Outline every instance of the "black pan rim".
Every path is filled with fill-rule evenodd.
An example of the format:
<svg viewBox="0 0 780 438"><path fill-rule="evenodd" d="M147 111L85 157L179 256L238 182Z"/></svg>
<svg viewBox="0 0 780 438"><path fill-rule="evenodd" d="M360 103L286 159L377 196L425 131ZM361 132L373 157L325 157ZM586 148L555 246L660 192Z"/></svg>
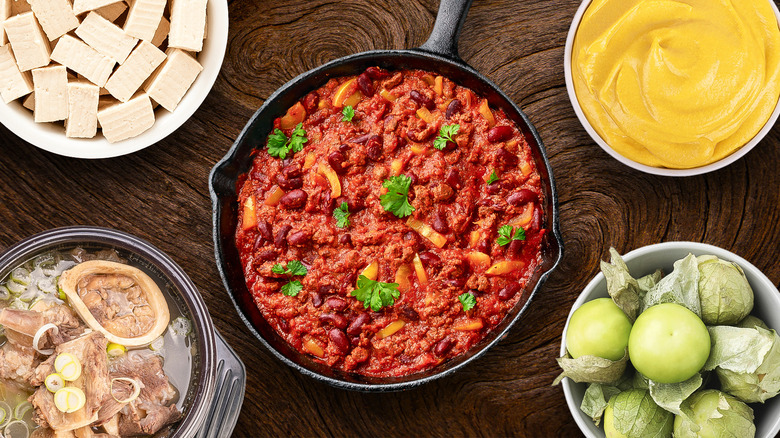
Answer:
<svg viewBox="0 0 780 438"><path fill-rule="evenodd" d="M558 268L563 256L563 243L560 231L560 217L557 193L550 163L543 143L535 128L523 111L489 79L461 60L447 57L422 49L404 49L402 50L378 50L363 52L336 59L299 75L276 90L251 117L227 153L212 169L209 176L209 188L213 209L212 234L215 247L215 256L217 267L225 289L239 316L252 334L269 351L282 362L305 375L338 388L364 392L387 392L411 389L448 375L480 357L508 334L511 329L526 311L533 298L554 269ZM550 226L554 242L550 243L557 251L557 256L545 268L519 311L493 339L471 355L460 362L435 374L417 378L412 374L401 377L412 379L393 383L360 383L342 380L321 374L295 362L275 349L256 329L245 313L229 283L226 272L227 261L224 256L220 235L219 226L222 215L221 196L217 190L218 180L227 166L236 159L239 148L244 142L254 124L280 97L284 96L294 87L313 77L319 76L330 77L344 76L343 74L329 75L329 72L340 67L383 58L402 58L443 63L474 78L496 93L499 99L514 109L535 141L544 166L544 176L549 182L550 190L548 195L552 206L552 215Z"/></svg>

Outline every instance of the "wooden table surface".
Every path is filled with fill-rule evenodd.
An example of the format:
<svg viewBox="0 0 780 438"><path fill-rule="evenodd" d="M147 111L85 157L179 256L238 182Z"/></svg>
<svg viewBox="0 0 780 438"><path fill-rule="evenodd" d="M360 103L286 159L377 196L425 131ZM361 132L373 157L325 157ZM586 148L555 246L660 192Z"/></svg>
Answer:
<svg viewBox="0 0 780 438"><path fill-rule="evenodd" d="M338 57L371 49L416 47L424 42L433 24L438 0L265 0L230 2L230 34L225 63L210 96L190 120L166 140L135 154L113 159L87 161L60 157L33 147L0 126L0 250L32 234L55 227L81 224L111 227L137 235L162 249L184 268L202 292L216 326L245 362L248 374L246 397L234 436L576 436L580 434L566 406L561 388L550 386L558 371L555 361L566 316L580 291L595 274L610 245L622 253L648 244L677 240L701 241L729 249L752 262L776 283L780 280L777 244L780 240L780 171L780 130L776 126L750 154L726 168L703 176L676 178L652 176L627 168L602 151L581 127L568 100L563 73L564 43L579 0L475 0L463 29L459 48L463 59L497 83L531 118L547 147L559 194L565 257L509 336L479 359L452 375L404 393L366 394L338 390L292 371L261 348L240 322L220 280L215 265L211 232L211 208L207 180L209 170L226 152L252 114L272 92L294 76Z"/></svg>

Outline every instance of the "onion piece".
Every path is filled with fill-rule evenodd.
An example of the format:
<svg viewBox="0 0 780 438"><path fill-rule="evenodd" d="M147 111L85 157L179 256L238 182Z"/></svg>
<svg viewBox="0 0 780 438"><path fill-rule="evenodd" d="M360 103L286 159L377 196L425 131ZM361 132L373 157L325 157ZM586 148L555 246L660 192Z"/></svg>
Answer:
<svg viewBox="0 0 780 438"><path fill-rule="evenodd" d="M54 353L55 349L49 349L43 350L39 349L38 345L41 337L49 330L54 329L56 335L59 331L57 326L51 323L47 323L40 327L34 336L32 344L34 349L39 353L45 355L50 355Z"/></svg>
<svg viewBox="0 0 780 438"><path fill-rule="evenodd" d="M60 389L66 386L62 377L59 373L51 373L46 377L44 382L46 387L50 392L55 393Z"/></svg>
<svg viewBox="0 0 780 438"><path fill-rule="evenodd" d="M29 427L24 421L16 420L11 422L6 425L3 431L5 437L12 438L27 438L30 436Z"/></svg>
<svg viewBox="0 0 780 438"><path fill-rule="evenodd" d="M130 403L136 399L139 396L141 389L139 382L137 380L126 377L120 377L118 378L113 378L111 381L111 393L113 398L119 403ZM128 382L133 385L134 389L133 393L126 399L121 400L116 398L113 393L113 386L115 381L123 381Z"/></svg>

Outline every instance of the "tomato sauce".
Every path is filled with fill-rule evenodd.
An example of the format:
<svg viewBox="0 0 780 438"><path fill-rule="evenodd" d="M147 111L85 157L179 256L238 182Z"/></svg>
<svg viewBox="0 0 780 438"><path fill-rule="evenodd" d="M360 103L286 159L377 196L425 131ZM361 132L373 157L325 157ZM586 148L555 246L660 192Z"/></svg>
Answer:
<svg viewBox="0 0 780 438"><path fill-rule="evenodd" d="M289 139L300 122L307 139L300 151L289 153L283 160L270 155L265 145L258 145L252 168L239 181L239 221L235 235L247 284L261 313L283 338L300 351L335 368L368 376L401 376L428 369L465 352L499 324L526 292L525 285L541 263L542 242L546 233L540 177L525 138L503 112L489 107L486 99L444 77L425 71L386 71L372 66L359 76L335 78L297 103L274 123ZM380 282L398 284L399 295L392 304L374 312L351 294L361 274ZM381 207L380 198L387 190L382 183L399 174L411 178L408 201L415 210L403 219ZM275 272L274 265L287 266L296 259L309 270L304 277ZM458 125L457 132L441 151L433 146L443 126ZM348 227L339 227L333 211L346 202L350 214ZM295 297L281 293L289 281L300 281L302 287ZM508 225L512 227L508 242L499 243L499 228ZM476 305L464 311L463 294L474 296ZM345 122L344 107L355 110L352 119Z"/></svg>

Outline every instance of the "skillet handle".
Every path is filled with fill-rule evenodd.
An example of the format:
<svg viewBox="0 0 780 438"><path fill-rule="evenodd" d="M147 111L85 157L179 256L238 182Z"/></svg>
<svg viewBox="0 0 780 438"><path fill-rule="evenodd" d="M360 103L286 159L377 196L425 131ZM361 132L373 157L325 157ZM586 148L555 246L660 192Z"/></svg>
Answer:
<svg viewBox="0 0 780 438"><path fill-rule="evenodd" d="M441 0L438 11L434 27L427 41L417 49L439 55L458 62L463 63L458 53L458 40L460 31L465 21L470 6L473 0Z"/></svg>

